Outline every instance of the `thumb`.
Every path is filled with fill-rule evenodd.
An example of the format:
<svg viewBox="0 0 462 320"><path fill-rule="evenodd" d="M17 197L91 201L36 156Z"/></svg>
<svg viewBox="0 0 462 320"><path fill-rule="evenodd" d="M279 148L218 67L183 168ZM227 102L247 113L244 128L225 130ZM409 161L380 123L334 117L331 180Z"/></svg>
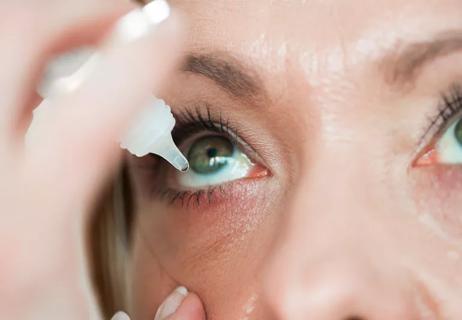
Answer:
<svg viewBox="0 0 462 320"><path fill-rule="evenodd" d="M157 311L156 315L154 320L206 320L205 312L202 303L197 295L188 291L185 287L178 287L166 298Z"/></svg>

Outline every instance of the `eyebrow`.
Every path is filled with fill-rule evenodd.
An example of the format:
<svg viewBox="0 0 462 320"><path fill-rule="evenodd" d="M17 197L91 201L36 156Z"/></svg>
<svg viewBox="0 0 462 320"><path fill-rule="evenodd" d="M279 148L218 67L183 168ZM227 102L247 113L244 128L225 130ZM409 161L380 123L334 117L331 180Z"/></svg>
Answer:
<svg viewBox="0 0 462 320"><path fill-rule="evenodd" d="M250 68L244 65L237 59L228 53L222 52L216 52L212 53L191 53L187 55L182 69L183 71L203 76L213 81L219 86L231 95L240 99L255 100L259 97L267 96L263 83L257 73ZM437 34L432 40L411 43L403 46L385 57L380 65L385 68L385 81L391 85L403 85L407 83L413 83L424 66L438 58L446 56L462 49L462 31L458 30L452 30Z"/></svg>
<svg viewBox="0 0 462 320"><path fill-rule="evenodd" d="M438 58L446 56L462 49L462 31L447 31L436 35L432 40L413 43L404 46L396 52L386 57L385 57L383 66L387 67L392 64L391 70L385 72L387 82L391 84L399 84L412 83L416 78L424 66Z"/></svg>
<svg viewBox="0 0 462 320"><path fill-rule="evenodd" d="M231 95L240 99L256 99L262 96L266 96L265 89L261 80L257 73L244 65L230 54L219 52L220 53L200 54L192 53L187 56L182 71L191 73L203 76L213 81L219 86Z"/></svg>

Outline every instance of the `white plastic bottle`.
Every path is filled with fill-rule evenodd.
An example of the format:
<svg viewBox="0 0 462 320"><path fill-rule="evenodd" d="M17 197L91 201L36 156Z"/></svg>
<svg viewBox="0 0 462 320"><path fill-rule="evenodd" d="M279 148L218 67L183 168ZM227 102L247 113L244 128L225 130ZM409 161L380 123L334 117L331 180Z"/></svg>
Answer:
<svg viewBox="0 0 462 320"><path fill-rule="evenodd" d="M181 171L187 171L189 167L188 161L174 143L171 133L175 125L175 120L168 105L163 101L153 96L146 101L146 105L139 115L132 124L126 135L121 140L121 147L136 156L141 157L151 153L161 156L177 169ZM98 54L93 49L82 49L75 53L62 56L49 66L45 80L37 90L44 100L40 106L36 108L31 126L28 132L28 137L32 136L35 127L45 118L47 112L52 112L49 107L48 98L65 92L74 90L85 78L99 58ZM169 16L169 6L164 0L157 0L147 5L142 9L133 12L121 20L116 26L112 38L117 39L127 39L145 31L150 24L157 24ZM145 21L144 25L139 21Z"/></svg>

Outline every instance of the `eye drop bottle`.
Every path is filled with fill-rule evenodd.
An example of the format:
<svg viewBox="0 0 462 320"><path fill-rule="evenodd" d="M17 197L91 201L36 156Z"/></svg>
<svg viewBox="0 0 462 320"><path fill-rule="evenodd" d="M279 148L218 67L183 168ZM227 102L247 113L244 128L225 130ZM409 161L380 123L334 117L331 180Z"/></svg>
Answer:
<svg viewBox="0 0 462 320"><path fill-rule="evenodd" d="M121 140L121 147L136 156L142 157L151 153L161 156L177 169L181 171L187 171L189 167L188 161L174 143L171 133L175 125L175 120L168 105L164 101L152 96L146 102L144 107L131 125L127 133ZM41 119L45 117L46 112L50 111L48 100L55 95L71 91L80 85L99 58L97 51L85 48L59 57L50 64L45 74L45 78L37 90L44 100L35 110L33 120L27 136L32 136L34 128ZM170 15L170 8L165 0L157 0L150 3L141 9L133 11L121 19L116 25L110 39L122 42L138 37L149 29L152 25L160 23Z"/></svg>

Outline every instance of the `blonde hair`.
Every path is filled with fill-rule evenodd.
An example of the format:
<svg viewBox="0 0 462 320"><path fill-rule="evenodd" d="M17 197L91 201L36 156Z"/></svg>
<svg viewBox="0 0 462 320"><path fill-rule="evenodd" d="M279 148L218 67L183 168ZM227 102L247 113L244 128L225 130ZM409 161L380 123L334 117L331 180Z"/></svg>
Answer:
<svg viewBox="0 0 462 320"><path fill-rule="evenodd" d="M116 312L121 310L128 311L130 298L128 278L131 225L133 220L131 198L127 171L124 167L114 181L110 183L100 198L88 226L88 257L90 273L96 296L101 312L105 319L110 319Z"/></svg>

